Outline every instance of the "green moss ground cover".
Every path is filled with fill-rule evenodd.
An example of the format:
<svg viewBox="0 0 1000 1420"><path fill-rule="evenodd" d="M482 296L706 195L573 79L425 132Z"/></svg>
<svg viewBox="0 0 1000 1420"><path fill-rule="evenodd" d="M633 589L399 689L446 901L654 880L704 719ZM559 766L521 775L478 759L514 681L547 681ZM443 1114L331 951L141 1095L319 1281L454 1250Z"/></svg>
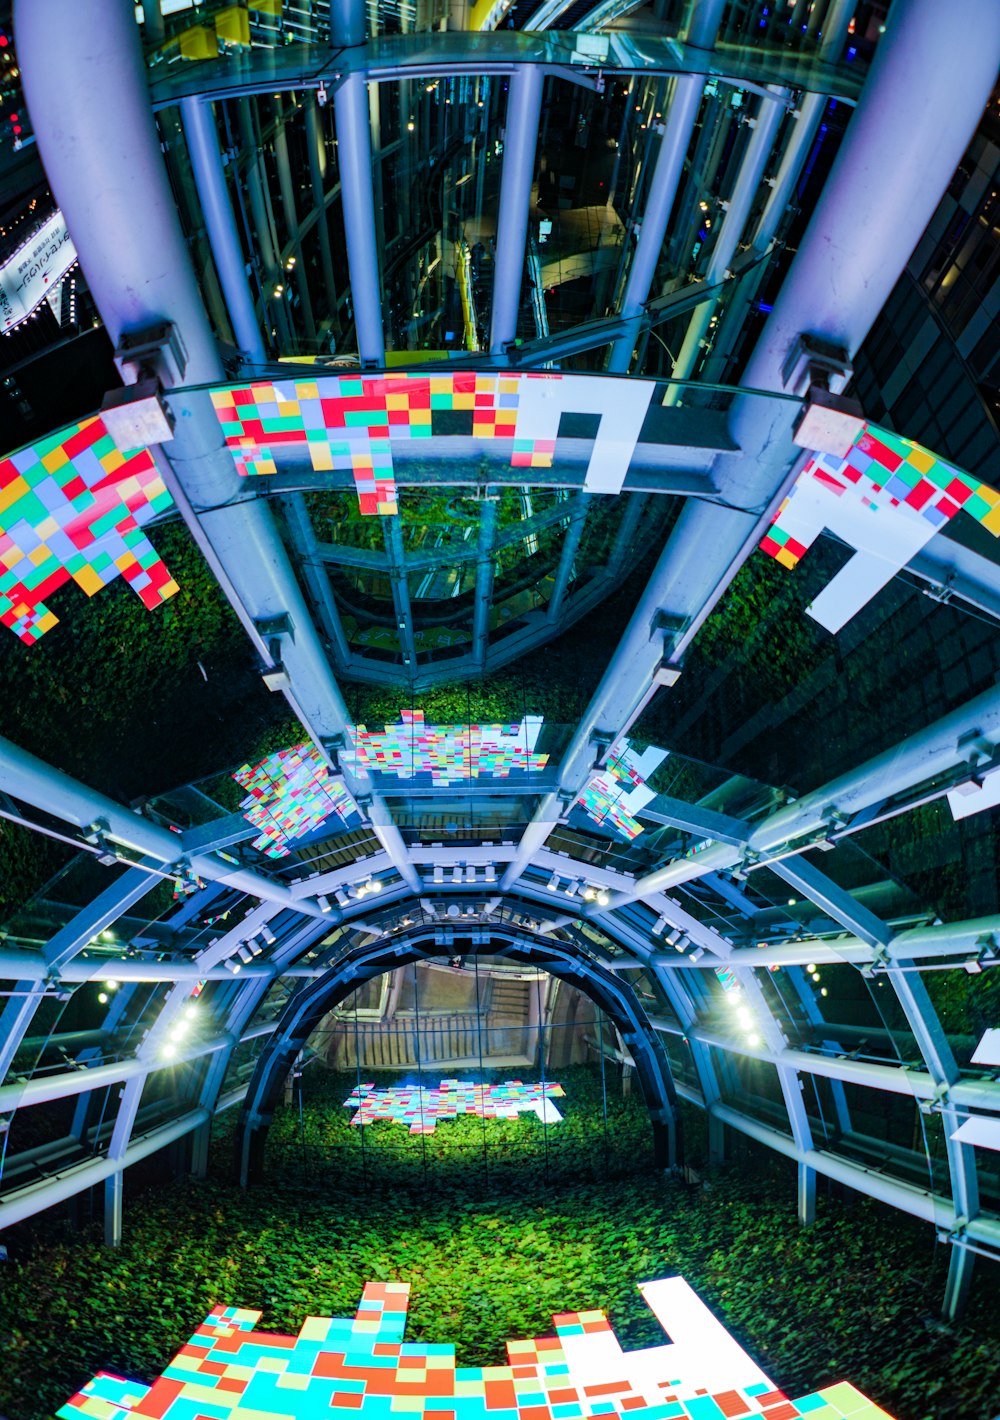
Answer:
<svg viewBox="0 0 1000 1420"><path fill-rule="evenodd" d="M367 1279L401 1279L413 1284L409 1339L451 1342L469 1365L501 1362L506 1338L549 1333L554 1310L604 1307L626 1348L657 1344L663 1335L635 1289L638 1281L681 1272L774 1378L795 1394L847 1377L902 1420L991 1420L1000 1394L1000 1324L988 1275L981 1276L967 1321L946 1329L936 1318L948 1259L929 1231L868 1200L821 1198L817 1224L806 1231L796 1225L793 1177L783 1167L743 1166L709 1174L695 1187L639 1171L632 1178L547 1185L537 1168L509 1172L498 1187L470 1186L458 1164L363 1189L344 1182L337 1168L306 1166L291 1141L274 1149L266 1185L241 1193L219 1173L208 1182L181 1182L128 1198L125 1244L113 1253L102 1248L96 1223L11 1233L0 1301L0 1411L11 1420L45 1418L100 1366L149 1382L212 1306L220 1302L262 1309L265 1328L294 1332L307 1314L349 1314ZM450 1125L438 1126L444 1162ZM328 1126L318 1117L306 1127L320 1136Z"/></svg>
<svg viewBox="0 0 1000 1420"><path fill-rule="evenodd" d="M313 1067L304 1073L303 1107L300 1112L297 1099L277 1111L268 1138L268 1164L274 1170L296 1155L308 1174L335 1171L339 1185L357 1188L438 1185L444 1180L464 1190L486 1188L495 1191L511 1186L588 1178L619 1177L654 1164L647 1111L635 1083L626 1095L614 1066L602 1074L599 1064L554 1068L548 1077L563 1085L566 1095L553 1101L564 1117L559 1124L546 1127L530 1112L504 1122L467 1116L439 1123L432 1135L411 1135L403 1126L383 1120L361 1128L351 1125L354 1112L343 1105L359 1080L359 1074ZM362 1069L360 1079L381 1089L418 1084L417 1074ZM475 1071L475 1080L490 1084L519 1079L526 1084L539 1081L535 1070L515 1067L496 1071ZM426 1088L436 1088L444 1077L472 1078L469 1073L427 1066L418 1081Z"/></svg>

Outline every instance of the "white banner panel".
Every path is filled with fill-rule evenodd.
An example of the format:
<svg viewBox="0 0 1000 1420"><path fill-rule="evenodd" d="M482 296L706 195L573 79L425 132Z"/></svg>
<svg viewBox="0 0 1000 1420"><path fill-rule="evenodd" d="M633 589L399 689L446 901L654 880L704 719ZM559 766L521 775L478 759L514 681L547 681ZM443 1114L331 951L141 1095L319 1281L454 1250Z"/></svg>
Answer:
<svg viewBox="0 0 1000 1420"><path fill-rule="evenodd" d="M7 331L21 323L46 299L50 290L56 287L77 259L77 254L61 212L56 211L0 269L0 330Z"/></svg>

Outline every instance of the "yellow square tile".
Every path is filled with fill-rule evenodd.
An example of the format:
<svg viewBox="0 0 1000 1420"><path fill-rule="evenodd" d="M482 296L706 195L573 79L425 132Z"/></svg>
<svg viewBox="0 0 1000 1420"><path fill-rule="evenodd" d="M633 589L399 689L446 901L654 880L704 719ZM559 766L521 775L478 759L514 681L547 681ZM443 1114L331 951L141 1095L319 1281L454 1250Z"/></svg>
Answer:
<svg viewBox="0 0 1000 1420"><path fill-rule="evenodd" d="M329 1331L329 1318L307 1316L303 1323L300 1333L300 1339L305 1340L322 1341L326 1339Z"/></svg>
<svg viewBox="0 0 1000 1420"><path fill-rule="evenodd" d="M43 466L48 472L53 473L68 463L69 459L63 448L59 447L51 451L46 455L42 457L41 462Z"/></svg>
<svg viewBox="0 0 1000 1420"><path fill-rule="evenodd" d="M280 417L296 417L300 415L300 408L297 400L286 401L278 401L278 412Z"/></svg>
<svg viewBox="0 0 1000 1420"><path fill-rule="evenodd" d="M192 1372L198 1372L200 1367L201 1362L197 1357L178 1354L171 1361L166 1369L165 1374L169 1377L172 1372L178 1370Z"/></svg>
<svg viewBox="0 0 1000 1420"><path fill-rule="evenodd" d="M106 475L110 475L116 472L126 461L124 456L118 448L116 446L102 457L101 463Z"/></svg>
<svg viewBox="0 0 1000 1420"><path fill-rule="evenodd" d="M438 377L432 376L430 379L430 392L434 394L451 393L453 388L453 378L450 376Z"/></svg>
<svg viewBox="0 0 1000 1420"><path fill-rule="evenodd" d="M426 1398L418 1396L393 1396L391 1402L391 1411L398 1412L423 1413Z"/></svg>
<svg viewBox="0 0 1000 1420"><path fill-rule="evenodd" d="M51 554L46 544L42 543L29 554L28 560L36 567L40 566L51 558Z"/></svg>
<svg viewBox="0 0 1000 1420"><path fill-rule="evenodd" d="M1000 503L997 503L991 510L982 521L982 526L988 530L993 536L1000 536Z"/></svg>
<svg viewBox="0 0 1000 1420"><path fill-rule="evenodd" d="M328 444L310 443L309 448L313 471L331 471L334 466L332 452Z"/></svg>
<svg viewBox="0 0 1000 1420"><path fill-rule="evenodd" d="M795 555L783 548L775 555L775 560L787 568L794 568L799 560Z"/></svg>
<svg viewBox="0 0 1000 1420"><path fill-rule="evenodd" d="M0 489L0 514L12 506L29 491L29 485L23 476L19 476L10 483L6 488Z"/></svg>
<svg viewBox="0 0 1000 1420"><path fill-rule="evenodd" d="M887 1413L878 1407L848 1382L842 1382L817 1392L825 1401L841 1412L845 1418L855 1417L859 1420L887 1420Z"/></svg>
<svg viewBox="0 0 1000 1420"><path fill-rule="evenodd" d="M288 1359L280 1357L271 1357L265 1356L260 1359L257 1365L256 1369L263 1372L281 1374L286 1370L289 1363Z"/></svg>
<svg viewBox="0 0 1000 1420"><path fill-rule="evenodd" d="M937 460L925 450L913 447L907 456L905 461L922 473L927 473Z"/></svg>
<svg viewBox="0 0 1000 1420"><path fill-rule="evenodd" d="M279 1387L300 1390L307 1390L311 1378L307 1375L301 1375L293 1373L287 1373L278 1377L275 1383Z"/></svg>
<svg viewBox="0 0 1000 1420"><path fill-rule="evenodd" d="M386 406L388 410L407 410L409 405L409 396L405 393L400 394L391 394L386 397Z"/></svg>
<svg viewBox="0 0 1000 1420"><path fill-rule="evenodd" d="M240 1397L236 1393L217 1390L214 1385L200 1385L192 1381L185 1381L184 1401L199 1401L208 1403L216 1407L232 1410L238 1405Z"/></svg>

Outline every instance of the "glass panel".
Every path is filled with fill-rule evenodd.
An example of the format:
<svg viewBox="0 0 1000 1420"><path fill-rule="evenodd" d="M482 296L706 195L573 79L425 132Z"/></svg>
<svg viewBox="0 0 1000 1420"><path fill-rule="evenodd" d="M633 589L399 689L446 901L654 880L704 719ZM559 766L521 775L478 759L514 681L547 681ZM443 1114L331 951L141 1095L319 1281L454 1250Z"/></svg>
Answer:
<svg viewBox="0 0 1000 1420"><path fill-rule="evenodd" d="M373 170L378 248L381 255L382 297L387 352L421 352L421 358L486 349L488 343L502 148L501 138L506 113L506 84L490 77L441 78L417 76L402 82L371 85L369 91L373 120Z"/></svg>

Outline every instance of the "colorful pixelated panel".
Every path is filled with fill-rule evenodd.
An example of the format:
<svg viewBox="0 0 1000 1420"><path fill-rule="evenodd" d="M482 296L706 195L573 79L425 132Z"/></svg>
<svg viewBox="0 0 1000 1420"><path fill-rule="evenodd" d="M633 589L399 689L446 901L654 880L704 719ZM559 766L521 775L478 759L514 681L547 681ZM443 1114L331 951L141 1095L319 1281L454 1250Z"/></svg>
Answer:
<svg viewBox="0 0 1000 1420"><path fill-rule="evenodd" d="M406 1126L411 1134L434 1134L438 1122L468 1115L484 1119L509 1119L526 1112L534 1113L546 1124L561 1122L562 1116L551 1100L566 1093L558 1083L546 1082L525 1085L520 1080L498 1085L484 1085L442 1079L440 1087L406 1086L378 1089L372 1084L360 1084L344 1102L345 1107L356 1111L351 1120L352 1127L386 1121Z"/></svg>
<svg viewBox="0 0 1000 1420"><path fill-rule="evenodd" d="M345 764L367 771L379 771L405 779L428 773L434 786L445 786L486 777L508 778L512 772L537 772L546 766L549 756L534 751L543 724L542 717L528 716L517 724L426 725L422 710L403 710L398 723L376 733L361 725L348 727L352 747L342 752Z"/></svg>
<svg viewBox="0 0 1000 1420"><path fill-rule="evenodd" d="M59 620L44 600L71 579L90 597L121 575L150 610L179 590L141 528L173 503L146 449L121 454L99 417L87 419L0 460L0 621L26 643L34 643Z"/></svg>
<svg viewBox="0 0 1000 1420"><path fill-rule="evenodd" d="M248 793L239 806L245 817L259 832L252 845L272 858L286 856L295 841L333 816L345 827L361 821L358 808L349 792L332 778L328 768L315 746L307 742L271 754L255 766L245 765L232 776Z"/></svg>
<svg viewBox="0 0 1000 1420"><path fill-rule="evenodd" d="M332 375L309 381L259 382L213 390L212 397L225 439L242 475L275 475L280 462L307 457L313 472L351 471L363 515L393 515L398 509L392 454L393 442L455 433L454 415L465 415L462 432L476 439L511 439L511 467L527 469L552 466L560 419L564 413L600 414L600 422L583 486L590 492L617 493L621 489L655 389L654 382L522 372L498 374L461 373L430 375L400 373L389 376ZM439 416L449 415L447 428Z"/></svg>
<svg viewBox="0 0 1000 1420"><path fill-rule="evenodd" d="M845 459L815 455L803 469L761 543L761 548L788 568L794 567L824 528L844 539L857 552L808 607L809 614L833 633L841 629L960 510L969 514L995 536L1000 536L1000 494L919 445L871 424L865 424Z"/></svg>
<svg viewBox="0 0 1000 1420"><path fill-rule="evenodd" d="M628 737L622 737L611 746L605 766L594 774L576 804L595 824L630 842L643 831L636 814L657 795L644 782L666 757L667 751L651 746L640 754L632 749Z"/></svg>
<svg viewBox="0 0 1000 1420"><path fill-rule="evenodd" d="M438 1420L583 1420L587 1417L627 1417L631 1420L762 1420L892 1420L846 1381L795 1400L776 1387L680 1277L639 1284L642 1295L672 1340L664 1345L624 1352L602 1310L592 1310L555 1315L553 1336L507 1341L507 1365L459 1367L451 1344L404 1343L410 1285L393 1282L368 1283L354 1318L307 1317L296 1338L257 1331L260 1312L217 1306L150 1387L101 1372L56 1413L60 1420L127 1420L131 1417L188 1420L225 1415L233 1420L311 1420L320 1415L351 1415L356 1420L384 1420L403 1411Z"/></svg>

